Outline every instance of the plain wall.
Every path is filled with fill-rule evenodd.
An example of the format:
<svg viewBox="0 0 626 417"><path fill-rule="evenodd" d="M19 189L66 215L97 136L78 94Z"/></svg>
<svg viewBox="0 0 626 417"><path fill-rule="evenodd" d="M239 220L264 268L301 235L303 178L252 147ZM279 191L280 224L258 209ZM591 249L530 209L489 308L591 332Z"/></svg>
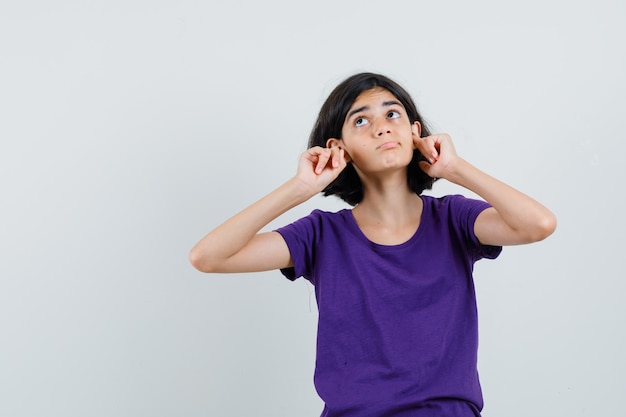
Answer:
<svg viewBox="0 0 626 417"><path fill-rule="evenodd" d="M313 387L316 311L312 287L302 279L291 284L277 272L242 275L205 275L191 268L187 251L209 230L292 176L322 101L338 82L358 71L383 72L407 87L436 132L450 132L460 155L482 169L540 200L558 215L558 230L548 240L528 246L506 248L497 261L480 261L476 267L481 336L479 365L485 400L484 417L621 416L626 372L626 325L624 255L624 117L626 113L625 3L617 0L500 2L496 1L264 1L205 2L188 0L1 1L0 8L0 416L317 416L322 405ZM331 210L345 207L337 199L318 197L287 213L267 228L288 223L318 207ZM442 181L431 192L436 195L464 191Z"/></svg>

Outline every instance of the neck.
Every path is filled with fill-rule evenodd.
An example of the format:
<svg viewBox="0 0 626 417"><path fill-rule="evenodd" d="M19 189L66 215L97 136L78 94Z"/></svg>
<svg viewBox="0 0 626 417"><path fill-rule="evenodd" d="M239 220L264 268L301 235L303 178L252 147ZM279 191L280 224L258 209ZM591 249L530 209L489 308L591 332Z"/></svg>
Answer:
<svg viewBox="0 0 626 417"><path fill-rule="evenodd" d="M396 173L381 177L372 178L365 176L361 176L361 180L363 185L363 199L354 210L354 214L365 220L374 221L391 225L394 224L401 224L414 217L417 209L421 208L421 198L414 192L409 187L407 182L406 171L397 171Z"/></svg>

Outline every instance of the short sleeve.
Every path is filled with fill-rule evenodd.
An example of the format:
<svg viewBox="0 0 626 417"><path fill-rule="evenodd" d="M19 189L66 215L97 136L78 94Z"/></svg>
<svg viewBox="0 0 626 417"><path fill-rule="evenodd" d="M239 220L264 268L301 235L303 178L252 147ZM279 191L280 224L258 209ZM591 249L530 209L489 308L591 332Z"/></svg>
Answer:
<svg viewBox="0 0 626 417"><path fill-rule="evenodd" d="M309 215L276 230L284 239L288 247L293 263L293 267L280 270L284 276L292 281L300 277L304 277L310 280L312 275L312 269L314 261L316 242L318 240L321 211L315 210Z"/></svg>
<svg viewBox="0 0 626 417"><path fill-rule="evenodd" d="M447 197L449 200L449 205L451 213L451 220L462 235L462 237L466 242L475 262L481 258L494 259L500 255L503 246L482 245L475 234L475 222L479 214L486 209L492 206L484 201L465 197L461 195L452 195Z"/></svg>

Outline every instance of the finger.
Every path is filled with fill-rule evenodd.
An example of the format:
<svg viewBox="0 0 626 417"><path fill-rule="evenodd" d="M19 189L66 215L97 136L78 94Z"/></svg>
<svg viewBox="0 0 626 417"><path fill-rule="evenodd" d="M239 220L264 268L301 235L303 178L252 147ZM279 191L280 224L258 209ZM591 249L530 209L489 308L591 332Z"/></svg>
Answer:
<svg viewBox="0 0 626 417"><path fill-rule="evenodd" d="M320 150L321 148L313 147L315 148L310 148L305 151L302 156L305 160L310 162L313 165L317 164L317 162L319 159Z"/></svg>
<svg viewBox="0 0 626 417"><path fill-rule="evenodd" d="M332 167L335 168L339 167L341 162L343 159L343 150L341 147L337 146L332 146L331 148L332 160Z"/></svg>
<svg viewBox="0 0 626 417"><path fill-rule="evenodd" d="M340 148L340 160L344 169L348 162L348 159L346 158L346 154L344 149L342 148Z"/></svg>
<svg viewBox="0 0 626 417"><path fill-rule="evenodd" d="M319 175L323 171L327 164L331 156L331 154L330 150L326 149L321 149L318 154L318 158L315 169L315 173Z"/></svg>
<svg viewBox="0 0 626 417"><path fill-rule="evenodd" d="M431 136L427 136L429 137L419 138L416 142L416 147L422 154L430 163L434 163L439 157L439 153L435 145L435 139Z"/></svg>

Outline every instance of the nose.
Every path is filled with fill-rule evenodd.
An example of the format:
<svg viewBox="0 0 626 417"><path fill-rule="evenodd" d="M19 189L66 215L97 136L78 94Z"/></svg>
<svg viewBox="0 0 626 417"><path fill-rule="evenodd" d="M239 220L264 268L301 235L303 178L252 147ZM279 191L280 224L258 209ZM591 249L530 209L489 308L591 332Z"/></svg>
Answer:
<svg viewBox="0 0 626 417"><path fill-rule="evenodd" d="M390 134L391 130L389 125L386 119L382 119L376 123L374 131L376 136L379 137L383 136L385 134Z"/></svg>

